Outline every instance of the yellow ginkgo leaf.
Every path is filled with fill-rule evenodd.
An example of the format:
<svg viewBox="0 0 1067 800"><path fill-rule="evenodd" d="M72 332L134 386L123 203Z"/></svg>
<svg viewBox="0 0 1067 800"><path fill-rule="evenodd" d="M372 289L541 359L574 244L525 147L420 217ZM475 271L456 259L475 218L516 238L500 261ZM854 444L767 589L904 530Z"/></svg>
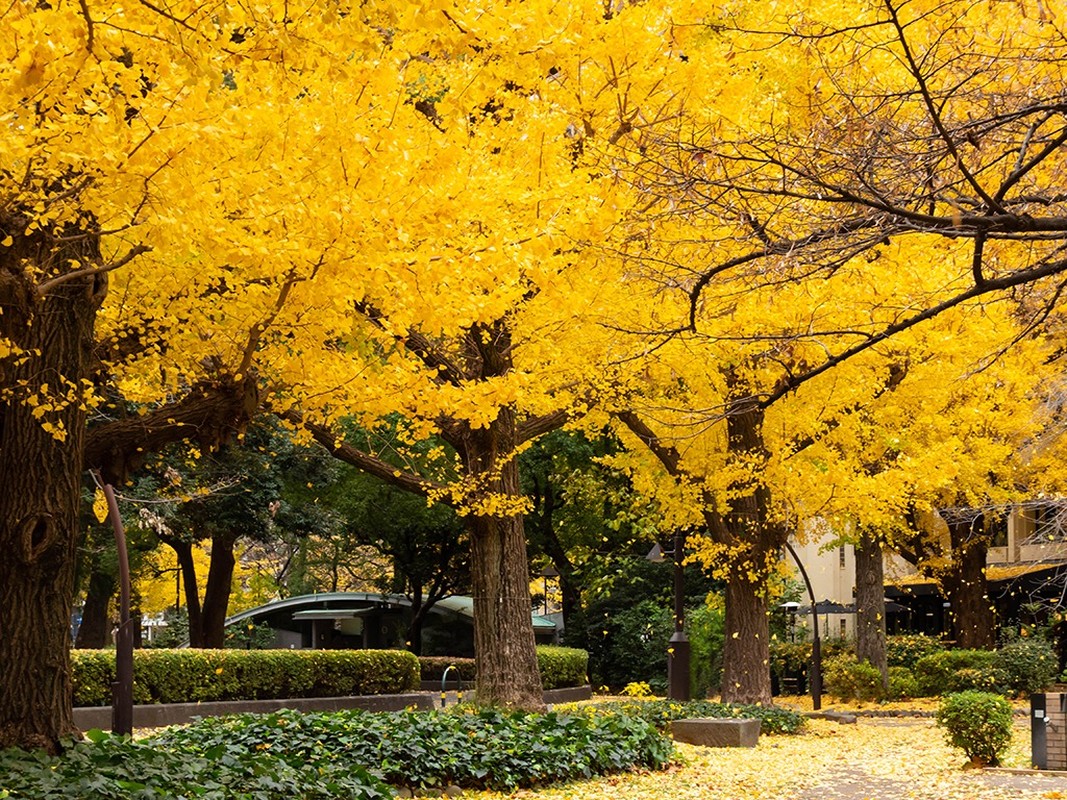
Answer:
<svg viewBox="0 0 1067 800"><path fill-rule="evenodd" d="M107 500L103 489L98 487L95 491L93 505L93 513L97 520L101 523L106 521L109 512Z"/></svg>

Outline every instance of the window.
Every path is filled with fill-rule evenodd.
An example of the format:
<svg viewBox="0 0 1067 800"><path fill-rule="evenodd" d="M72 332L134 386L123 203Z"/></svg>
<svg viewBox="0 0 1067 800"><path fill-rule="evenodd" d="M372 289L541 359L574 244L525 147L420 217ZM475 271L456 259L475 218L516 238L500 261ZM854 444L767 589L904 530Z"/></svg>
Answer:
<svg viewBox="0 0 1067 800"><path fill-rule="evenodd" d="M846 549L845 545L841 545L839 549L839 568L843 570L846 568Z"/></svg>
<svg viewBox="0 0 1067 800"><path fill-rule="evenodd" d="M1067 506L1056 503L1036 503L1023 506L1020 510L1020 514L1025 523L1026 537L1024 544L1046 544L1052 542L1062 542L1067 541Z"/></svg>

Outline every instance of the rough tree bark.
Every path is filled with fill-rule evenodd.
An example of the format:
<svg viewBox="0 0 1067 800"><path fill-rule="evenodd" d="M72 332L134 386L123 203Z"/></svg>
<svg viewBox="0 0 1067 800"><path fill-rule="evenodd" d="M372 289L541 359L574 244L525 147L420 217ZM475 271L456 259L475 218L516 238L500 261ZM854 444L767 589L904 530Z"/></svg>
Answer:
<svg viewBox="0 0 1067 800"><path fill-rule="evenodd" d="M856 613L856 652L859 660L868 662L881 672L883 687L888 687L886 651L886 628L884 582L884 567L881 543L875 534L867 530L861 530L855 549Z"/></svg>
<svg viewBox="0 0 1067 800"><path fill-rule="evenodd" d="M468 517L471 552L471 575L474 605L474 629L478 703L536 710L544 707L543 692L537 661L531 614L532 610L526 542L522 516L518 512L499 515L472 515ZM461 453L466 468L477 483L506 501L515 502L521 495L517 460L515 415L512 409L504 408L488 427L467 432Z"/></svg>
<svg viewBox="0 0 1067 800"><path fill-rule="evenodd" d="M725 636L723 654L723 679L721 696L724 702L770 704L772 700L769 661L769 617L766 596L767 578L778 561L787 536L785 527L770 523L770 489L757 479L747 486L734 486L739 495L732 502L731 512L724 517L712 511L712 504L706 504L705 519L713 540L732 548L734 552L727 574ZM760 459L766 456L763 434L764 410L753 401L732 402L726 419L729 451L734 458Z"/></svg>
<svg viewBox="0 0 1067 800"><path fill-rule="evenodd" d="M86 412L79 396L89 375L96 312L107 288L104 276L88 274L40 290L34 282L34 271L48 279L69 271L70 260L92 265L100 260L96 238L68 235L61 240L39 230L25 236L26 220L8 218L0 224L13 243L0 249L0 335L20 351L0 361L0 578L0 749L12 746L57 751L61 738L75 733L71 707L70 632ZM40 417L34 413L49 404L53 407ZM72 391L73 403L61 399ZM42 424L54 426L51 433Z"/></svg>
<svg viewBox="0 0 1067 800"><path fill-rule="evenodd" d="M939 582L945 598L950 603L949 614L954 638L958 647L972 649L993 649L996 644L996 630L994 610L988 594L989 586L985 573L989 539L982 531L973 531L973 521L961 514L959 519L952 517L948 520L951 547L950 562L947 568L935 570L935 576Z"/></svg>

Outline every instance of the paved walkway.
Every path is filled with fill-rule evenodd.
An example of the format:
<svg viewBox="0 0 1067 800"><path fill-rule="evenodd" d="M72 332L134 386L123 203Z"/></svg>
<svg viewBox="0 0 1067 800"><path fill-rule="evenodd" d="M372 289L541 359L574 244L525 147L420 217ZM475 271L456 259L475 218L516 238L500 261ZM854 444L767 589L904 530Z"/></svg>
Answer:
<svg viewBox="0 0 1067 800"><path fill-rule="evenodd" d="M1006 800L1016 798L1047 798L1051 800L1067 800L1067 772L996 769L958 770L931 783L918 767L923 755L922 737L916 736L915 751L910 753L894 747L880 758L858 763L829 763L816 781L792 795L789 800L930 800L938 798L1002 797ZM859 725L883 730L887 738L897 739L908 730L932 725L929 720L903 718L883 719L860 718ZM842 761L851 761L853 757L843 754Z"/></svg>

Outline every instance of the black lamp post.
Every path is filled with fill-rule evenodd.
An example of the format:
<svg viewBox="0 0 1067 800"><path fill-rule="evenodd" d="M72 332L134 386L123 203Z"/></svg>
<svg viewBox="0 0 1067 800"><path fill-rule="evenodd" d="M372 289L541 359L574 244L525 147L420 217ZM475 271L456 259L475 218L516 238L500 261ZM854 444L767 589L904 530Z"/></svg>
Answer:
<svg viewBox="0 0 1067 800"><path fill-rule="evenodd" d="M668 698L674 700L690 700L690 642L684 630L684 572L683 561L685 532L679 531L673 535L673 551L664 551L659 544L654 545L647 557L648 561L663 562L666 556L673 556L674 610L675 630L670 639L668 650Z"/></svg>
<svg viewBox="0 0 1067 800"><path fill-rule="evenodd" d="M787 540L785 547L792 557L802 576L810 599L813 625L813 641L810 686L813 703L813 710L821 710L822 678L821 645L817 613L817 604L810 579L804 566L792 545Z"/></svg>
<svg viewBox="0 0 1067 800"><path fill-rule="evenodd" d="M548 611L548 578L560 578L560 573L551 564L540 572L544 585L544 613L547 617Z"/></svg>

